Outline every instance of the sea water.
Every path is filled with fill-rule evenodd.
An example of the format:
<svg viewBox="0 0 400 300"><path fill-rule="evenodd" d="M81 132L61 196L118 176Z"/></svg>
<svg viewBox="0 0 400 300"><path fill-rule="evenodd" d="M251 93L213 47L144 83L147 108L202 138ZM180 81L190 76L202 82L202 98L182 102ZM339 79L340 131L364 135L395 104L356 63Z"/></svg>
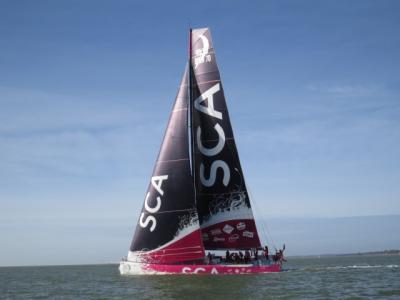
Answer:
<svg viewBox="0 0 400 300"><path fill-rule="evenodd" d="M42 267L0 267L0 299L226 299L370 299L400 299L400 256L373 256L361 255L359 256L343 256L295 258L289 258L285 266L286 272L254 275L234 275L216 276L206 275L198 276L194 275L124 276L119 274L117 265L46 266Z"/></svg>

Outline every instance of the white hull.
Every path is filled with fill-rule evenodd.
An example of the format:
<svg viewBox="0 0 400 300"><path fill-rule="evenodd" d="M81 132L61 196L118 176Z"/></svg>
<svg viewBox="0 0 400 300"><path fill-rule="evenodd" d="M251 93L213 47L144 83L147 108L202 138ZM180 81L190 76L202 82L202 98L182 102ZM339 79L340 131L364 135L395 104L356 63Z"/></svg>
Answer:
<svg viewBox="0 0 400 300"><path fill-rule="evenodd" d="M213 264L209 265L195 264L182 264L178 265L158 264L149 264L126 261L121 261L119 268L121 275L155 275L176 274L187 275L191 274L200 275L232 275L264 273L281 272L281 264L258 265L246 264Z"/></svg>

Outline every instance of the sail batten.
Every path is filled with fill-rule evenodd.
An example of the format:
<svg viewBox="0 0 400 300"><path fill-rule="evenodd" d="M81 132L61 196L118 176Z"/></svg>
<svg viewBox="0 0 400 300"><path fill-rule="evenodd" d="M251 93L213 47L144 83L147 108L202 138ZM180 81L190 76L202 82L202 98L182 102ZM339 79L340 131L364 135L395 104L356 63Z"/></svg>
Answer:
<svg viewBox="0 0 400 300"><path fill-rule="evenodd" d="M166 160L159 160L155 162L158 163L165 163L172 162L183 161L187 161L190 159L188 158L184 158L182 159Z"/></svg>
<svg viewBox="0 0 400 300"><path fill-rule="evenodd" d="M180 210L174 210L164 211L152 213L155 215L160 214L172 213L179 212L196 212L196 209L182 209Z"/></svg>

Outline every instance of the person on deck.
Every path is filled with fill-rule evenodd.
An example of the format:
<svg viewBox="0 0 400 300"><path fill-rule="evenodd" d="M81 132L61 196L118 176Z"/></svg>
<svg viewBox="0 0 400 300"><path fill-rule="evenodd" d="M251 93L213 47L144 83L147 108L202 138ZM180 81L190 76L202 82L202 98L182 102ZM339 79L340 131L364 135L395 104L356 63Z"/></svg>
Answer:
<svg viewBox="0 0 400 300"><path fill-rule="evenodd" d="M286 262L286 258L285 260L283 253L285 249L285 243L283 246L283 249L279 250L279 263L282 264L282 262Z"/></svg>
<svg viewBox="0 0 400 300"><path fill-rule="evenodd" d="M267 261L269 261L269 250L267 244L264 248L264 255Z"/></svg>
<svg viewBox="0 0 400 300"><path fill-rule="evenodd" d="M276 257L276 261L281 264L282 264L283 261L287 261L283 258L283 252L284 251L280 250L278 251L277 252Z"/></svg>
<svg viewBox="0 0 400 300"><path fill-rule="evenodd" d="M249 250L245 250L245 258L244 256L245 262L249 263L247 262L250 262L251 258L250 251Z"/></svg>
<svg viewBox="0 0 400 300"><path fill-rule="evenodd" d="M243 251L239 251L239 256L240 262L243 262L244 260L244 256L242 252Z"/></svg>
<svg viewBox="0 0 400 300"><path fill-rule="evenodd" d="M274 255L272 255L272 259L274 262L278 262L280 258L279 256L280 254L278 250L276 250Z"/></svg>
<svg viewBox="0 0 400 300"><path fill-rule="evenodd" d="M276 250L275 256L274 254L272 257L273 261L282 264L282 262L286 262L285 258L284 260L283 252L284 248L282 251L282 249L280 250Z"/></svg>
<svg viewBox="0 0 400 300"><path fill-rule="evenodd" d="M207 256L208 258L208 264L212 264L212 255L210 251Z"/></svg>
<svg viewBox="0 0 400 300"><path fill-rule="evenodd" d="M226 250L226 258L225 258L227 263L228 262L230 261L230 255L231 255L229 251L230 250Z"/></svg>

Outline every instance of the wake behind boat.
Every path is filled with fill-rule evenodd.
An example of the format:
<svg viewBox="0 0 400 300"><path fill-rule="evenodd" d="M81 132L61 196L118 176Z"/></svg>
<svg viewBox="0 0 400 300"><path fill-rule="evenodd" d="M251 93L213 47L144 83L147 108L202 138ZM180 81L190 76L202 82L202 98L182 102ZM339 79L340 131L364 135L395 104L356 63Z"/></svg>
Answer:
<svg viewBox="0 0 400 300"><path fill-rule="evenodd" d="M238 274L280 272L283 258L283 250L270 259L267 248L262 248L238 155L224 95L209 28L190 30L189 59L183 76L151 179L128 255L126 260L121 261L119 269L122 274ZM227 250L226 256L206 255L205 251ZM259 249L264 251L259 256Z"/></svg>

